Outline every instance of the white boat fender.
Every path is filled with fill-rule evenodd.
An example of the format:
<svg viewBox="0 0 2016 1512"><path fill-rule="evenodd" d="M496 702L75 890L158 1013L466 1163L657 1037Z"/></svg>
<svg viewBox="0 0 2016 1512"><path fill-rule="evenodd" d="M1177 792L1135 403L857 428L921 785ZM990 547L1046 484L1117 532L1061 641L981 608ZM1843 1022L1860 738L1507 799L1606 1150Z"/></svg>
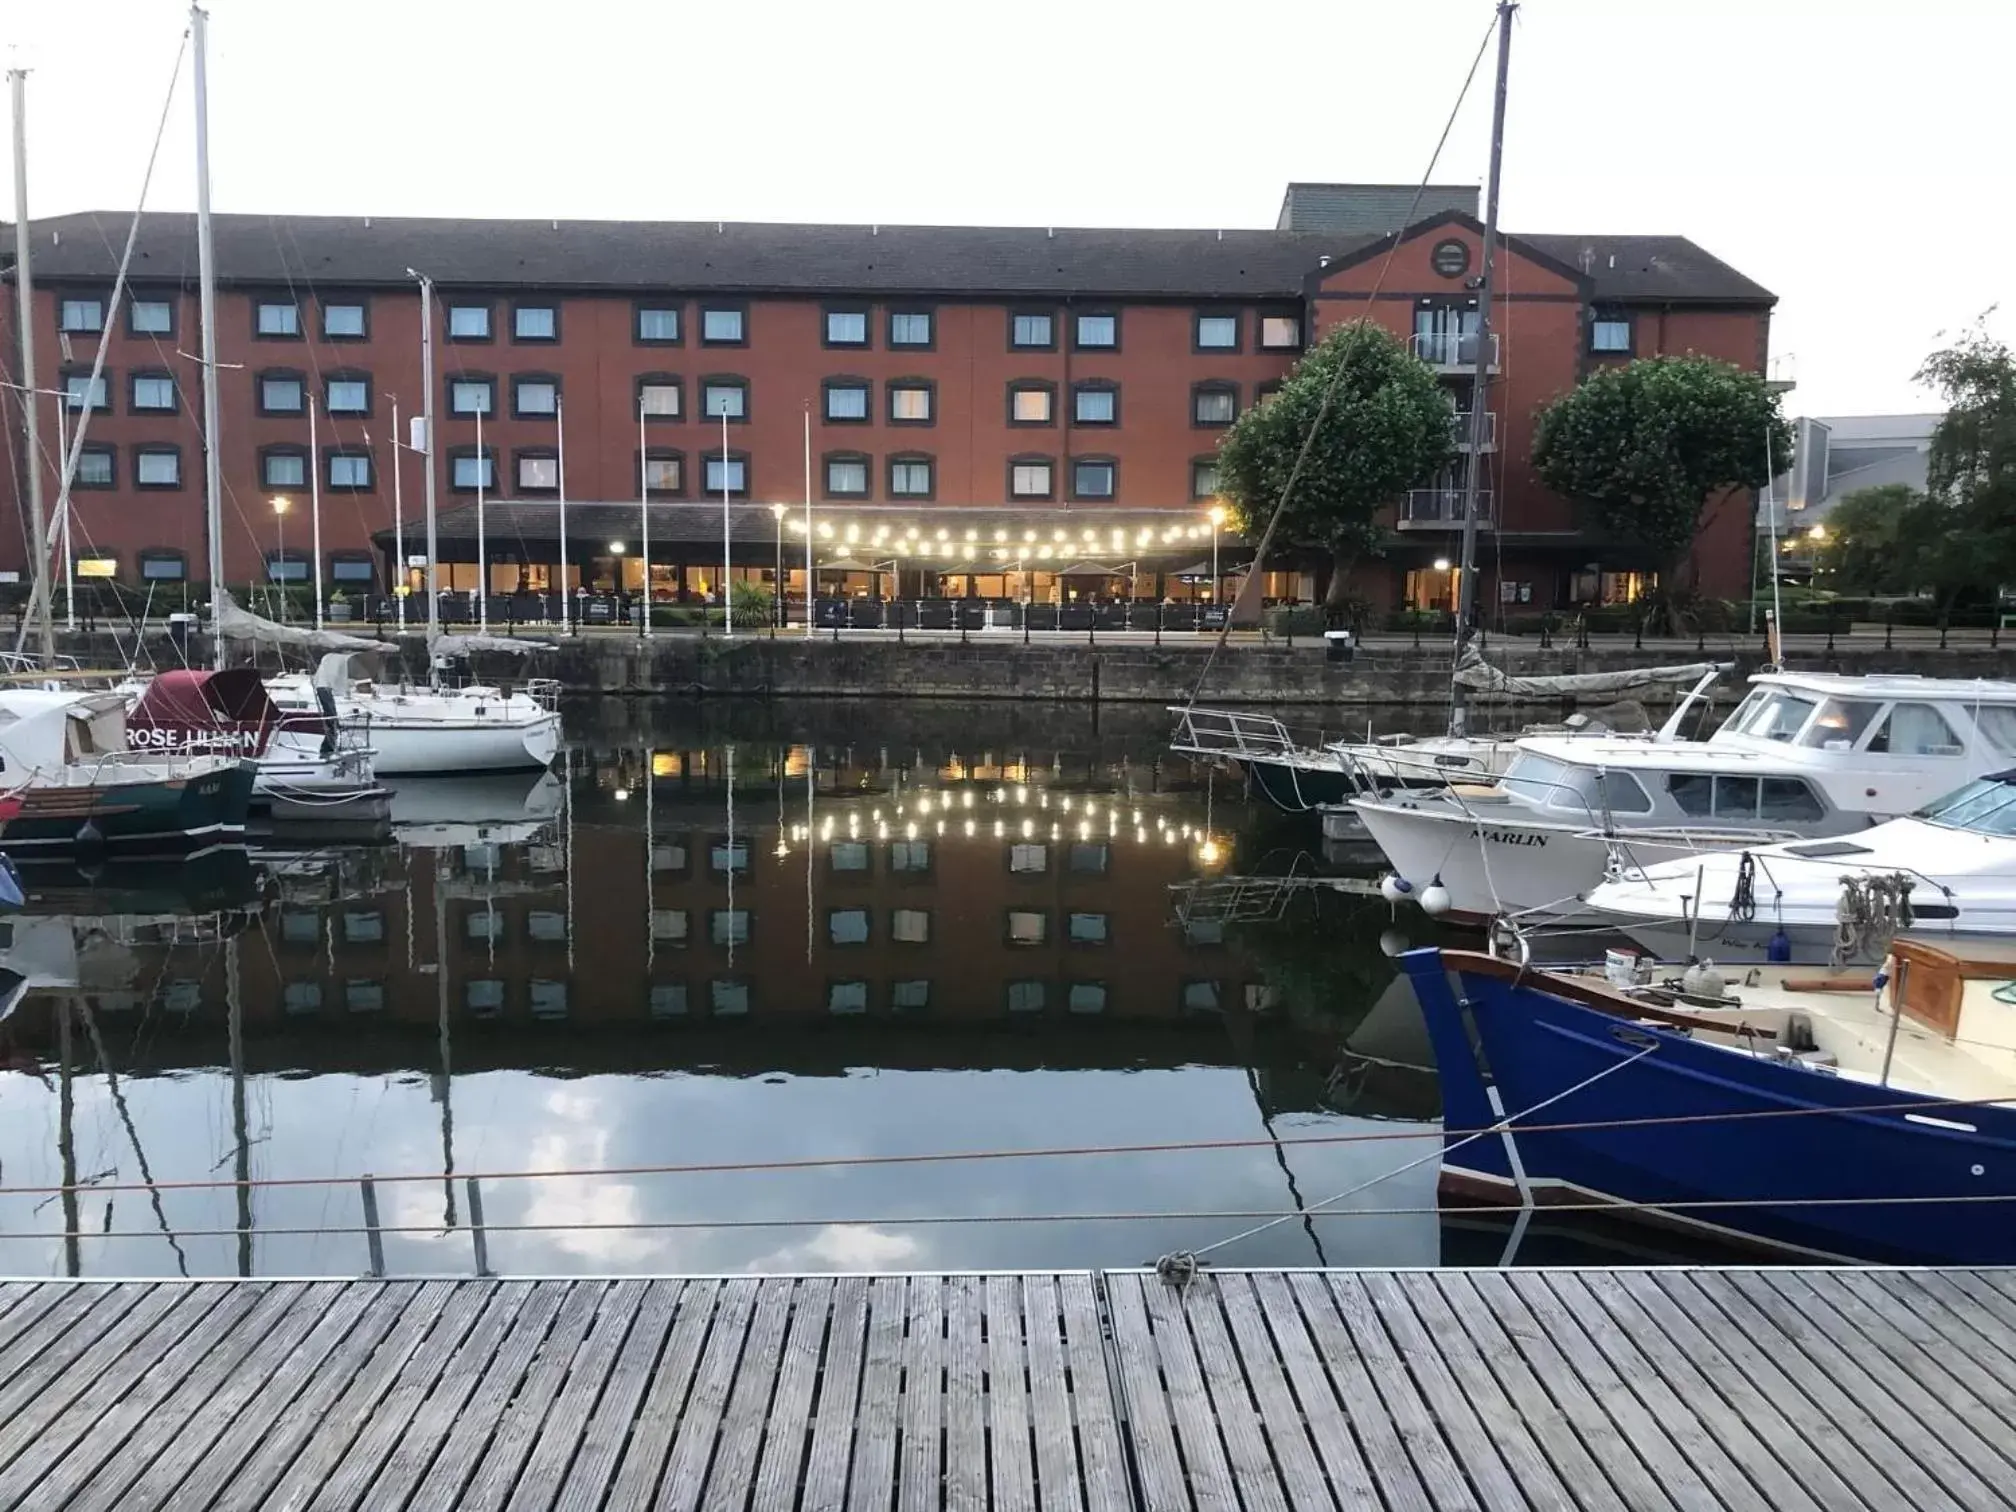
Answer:
<svg viewBox="0 0 2016 1512"><path fill-rule="evenodd" d="M1447 913L1452 905L1452 899L1449 891L1443 883L1438 873L1429 886L1420 893L1420 903L1423 911L1433 917Z"/></svg>
<svg viewBox="0 0 2016 1512"><path fill-rule="evenodd" d="M1411 939L1404 933L1391 928L1382 932L1379 938L1379 945L1383 954L1390 958L1397 958L1407 952L1411 947Z"/></svg>
<svg viewBox="0 0 2016 1512"><path fill-rule="evenodd" d="M1380 896L1390 904L1396 906L1413 898L1414 889L1410 882L1394 873L1387 873L1379 883Z"/></svg>

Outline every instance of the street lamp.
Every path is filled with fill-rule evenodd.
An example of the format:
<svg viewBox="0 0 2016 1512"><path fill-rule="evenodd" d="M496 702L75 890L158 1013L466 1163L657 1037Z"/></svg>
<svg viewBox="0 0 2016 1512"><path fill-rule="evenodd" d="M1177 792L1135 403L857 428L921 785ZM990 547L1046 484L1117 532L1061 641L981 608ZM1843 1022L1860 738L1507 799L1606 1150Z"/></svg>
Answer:
<svg viewBox="0 0 2016 1512"><path fill-rule="evenodd" d="M782 560L784 523L788 507L779 501L770 506L776 525L775 603L773 610L773 626L788 623L785 612L785 593Z"/></svg>
<svg viewBox="0 0 2016 1512"><path fill-rule="evenodd" d="M1219 569L1219 533L1226 516L1226 511L1222 505L1214 504L1208 512L1212 534L1212 567L1213 587L1212 600L1214 604L1222 602L1222 582Z"/></svg>
<svg viewBox="0 0 2016 1512"><path fill-rule="evenodd" d="M272 575L279 584L279 602L281 623L285 623L287 615L286 562L284 543L284 519L292 503L285 495L275 495L270 502L276 517L277 543L276 559Z"/></svg>

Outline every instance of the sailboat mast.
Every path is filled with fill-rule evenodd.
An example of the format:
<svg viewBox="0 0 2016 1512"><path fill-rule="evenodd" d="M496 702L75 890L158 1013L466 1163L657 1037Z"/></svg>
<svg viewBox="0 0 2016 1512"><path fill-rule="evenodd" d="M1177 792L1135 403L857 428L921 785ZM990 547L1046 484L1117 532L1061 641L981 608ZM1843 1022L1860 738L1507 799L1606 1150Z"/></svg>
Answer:
<svg viewBox="0 0 2016 1512"><path fill-rule="evenodd" d="M425 463L423 490L426 529L428 625L430 651L440 632L439 561L436 510L435 404L433 346L433 287L431 279L423 275L413 275L418 278L421 294L422 421Z"/></svg>
<svg viewBox="0 0 2016 1512"><path fill-rule="evenodd" d="M197 175L197 227L201 340L200 353L207 549L211 593L213 666L220 669L226 664L221 613L225 583L221 531L221 460L218 430L220 403L218 396L214 250L212 233L207 100L207 14L200 5L192 5L190 14L194 61L195 144Z"/></svg>
<svg viewBox="0 0 2016 1512"><path fill-rule="evenodd" d="M1491 317L1494 289L1500 191L1512 21L1518 6L1515 0L1500 0L1498 7L1498 44L1479 294L1479 314L1475 363L1470 397L1469 451L1465 466L1455 649L1459 658L1468 639L1476 608L1476 556L1479 477L1489 419L1487 401L1493 342ZM1452 683L1451 734L1462 736L1467 728L1466 694L1460 684Z"/></svg>
<svg viewBox="0 0 2016 1512"><path fill-rule="evenodd" d="M48 586L49 556L48 530L43 491L34 333L36 329L26 171L26 144L25 69L15 68L8 72L11 97L16 267L19 336L32 551L31 602L43 666L51 666L54 657L52 601Z"/></svg>

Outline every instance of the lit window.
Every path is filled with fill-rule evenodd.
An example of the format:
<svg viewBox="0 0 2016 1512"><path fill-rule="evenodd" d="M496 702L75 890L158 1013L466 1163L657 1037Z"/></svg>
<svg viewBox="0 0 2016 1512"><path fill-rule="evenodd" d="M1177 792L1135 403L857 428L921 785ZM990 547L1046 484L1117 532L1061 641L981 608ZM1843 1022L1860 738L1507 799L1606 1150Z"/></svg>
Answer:
<svg viewBox="0 0 2016 1512"><path fill-rule="evenodd" d="M95 410L109 409L108 386L106 377L102 374L94 382L88 373L64 374L63 383L66 409L75 413L88 408Z"/></svg>
<svg viewBox="0 0 2016 1512"><path fill-rule="evenodd" d="M1011 346L1018 349L1049 349L1054 343L1053 317L1047 313L1018 313L1013 316Z"/></svg>
<svg viewBox="0 0 2016 1512"><path fill-rule="evenodd" d="M1219 467L1215 459L1193 462L1191 469L1191 497L1199 500L1215 496L1219 490Z"/></svg>
<svg viewBox="0 0 2016 1512"><path fill-rule="evenodd" d="M367 379L330 379L327 385L326 408L331 415L357 415L368 414L370 409L370 387Z"/></svg>
<svg viewBox="0 0 2016 1512"><path fill-rule="evenodd" d="M518 487L523 490L556 490L559 483L559 465L556 457L536 456L520 456L517 461Z"/></svg>
<svg viewBox="0 0 2016 1512"><path fill-rule="evenodd" d="M678 493L683 487L683 471L681 458L676 457L646 457L644 465L644 484L652 493Z"/></svg>
<svg viewBox="0 0 2016 1512"><path fill-rule="evenodd" d="M869 415L869 389L866 383L830 383L825 386L825 418L829 421L866 421Z"/></svg>
<svg viewBox="0 0 2016 1512"><path fill-rule="evenodd" d="M1210 426L1231 425L1237 416L1237 395L1233 389L1220 387L1200 387L1193 392L1193 419L1196 424Z"/></svg>
<svg viewBox="0 0 2016 1512"><path fill-rule="evenodd" d="M459 379L452 382L450 390L451 410L454 414L463 416L484 415L487 419L494 411L494 384L489 379Z"/></svg>
<svg viewBox="0 0 2016 1512"><path fill-rule="evenodd" d="M365 306L360 303L342 303L338 304L325 304L322 308L322 326L324 338L332 339L361 339L367 335Z"/></svg>
<svg viewBox="0 0 2016 1512"><path fill-rule="evenodd" d="M680 310L675 307L640 307L636 313L636 341L648 344L677 344L680 340Z"/></svg>
<svg viewBox="0 0 2016 1512"><path fill-rule="evenodd" d="M703 388L703 414L710 419L743 420L747 415L747 386L739 381L718 381L705 384Z"/></svg>
<svg viewBox="0 0 2016 1512"><path fill-rule="evenodd" d="M173 378L166 375L136 374L131 379L131 408L136 411L172 412L176 408L177 396Z"/></svg>
<svg viewBox="0 0 2016 1512"><path fill-rule="evenodd" d="M103 329L104 307L101 299L71 298L60 301L59 328L63 333L84 334L100 333Z"/></svg>
<svg viewBox="0 0 2016 1512"><path fill-rule="evenodd" d="M1039 910L1010 910L1007 916L1007 936L1010 944L1023 946L1043 944L1047 938L1048 915Z"/></svg>
<svg viewBox="0 0 2016 1512"><path fill-rule="evenodd" d="M828 930L830 943L840 946L866 944L870 938L871 928L869 911L864 908L855 907L828 910Z"/></svg>
<svg viewBox="0 0 2016 1512"><path fill-rule="evenodd" d="M1117 415L1117 392L1110 388L1079 388L1074 394L1074 422L1083 425L1109 425L1115 422Z"/></svg>
<svg viewBox="0 0 2016 1512"><path fill-rule="evenodd" d="M829 347L860 347L868 345L868 313L864 310L830 310L825 314L825 340Z"/></svg>
<svg viewBox="0 0 2016 1512"><path fill-rule="evenodd" d="M116 579L118 567L116 559L110 557L94 556L86 556L75 559L75 576L84 579Z"/></svg>
<svg viewBox="0 0 2016 1512"><path fill-rule="evenodd" d="M1632 322L1628 317L1600 316L1591 321L1590 351L1602 353L1629 353L1632 348Z"/></svg>
<svg viewBox="0 0 2016 1512"><path fill-rule="evenodd" d="M704 344L741 344L745 339L745 316L743 310L730 308L709 308L702 311L702 340Z"/></svg>
<svg viewBox="0 0 2016 1512"><path fill-rule="evenodd" d="M1047 995L1046 984L1039 980L1019 980L1009 982L1006 987L1006 1007L1011 1012L1040 1012L1045 1008Z"/></svg>
<svg viewBox="0 0 2016 1512"><path fill-rule="evenodd" d="M926 423L932 419L932 390L926 385L891 385L889 392L889 417L892 423Z"/></svg>
<svg viewBox="0 0 2016 1512"><path fill-rule="evenodd" d="M1263 350L1297 350L1301 344L1301 322L1299 316L1262 316L1260 323L1260 344Z"/></svg>
<svg viewBox="0 0 2016 1512"><path fill-rule="evenodd" d="M517 306L513 312L513 337L519 341L554 341L557 337L557 310L551 306Z"/></svg>
<svg viewBox="0 0 2016 1512"><path fill-rule="evenodd" d="M889 493L893 497L921 498L930 496L933 486L933 463L927 458L891 460L889 469L890 479Z"/></svg>
<svg viewBox="0 0 2016 1512"><path fill-rule="evenodd" d="M1107 1005L1107 988L1103 982L1080 981L1071 983L1068 988L1066 1006L1068 1011L1074 1013L1099 1013L1104 1011Z"/></svg>
<svg viewBox="0 0 2016 1512"><path fill-rule="evenodd" d="M169 301L135 300L128 307L128 323L130 331L137 335L165 335L173 333L173 306Z"/></svg>
<svg viewBox="0 0 2016 1512"><path fill-rule="evenodd" d="M297 414L305 411L305 389L301 378L290 376L267 376L260 380L260 409L267 414Z"/></svg>
<svg viewBox="0 0 2016 1512"><path fill-rule="evenodd" d="M494 459L487 455L479 456L472 453L464 453L453 457L452 487L463 490L495 489Z"/></svg>
<svg viewBox="0 0 2016 1512"><path fill-rule="evenodd" d="M299 452L272 452L262 456L262 485L270 489L304 488L307 483L306 456Z"/></svg>
<svg viewBox="0 0 2016 1512"><path fill-rule="evenodd" d="M844 1015L864 1014L868 1009L869 984L864 980L834 981L828 985L827 1006L829 1013Z"/></svg>
<svg viewBox="0 0 2016 1512"><path fill-rule="evenodd" d="M1077 347L1092 349L1109 349L1117 346L1117 316L1112 314L1081 314L1076 318L1075 339Z"/></svg>
<svg viewBox="0 0 2016 1512"><path fill-rule="evenodd" d="M639 403L642 414L648 418L678 419L681 414L681 386L675 382L651 382L639 385Z"/></svg>
<svg viewBox="0 0 2016 1512"><path fill-rule="evenodd" d="M929 347L933 339L933 318L930 312L908 312L896 311L889 315L889 344L893 347Z"/></svg>
<svg viewBox="0 0 2016 1512"><path fill-rule="evenodd" d="M514 405L516 414L523 416L550 416L556 413L559 399L557 383L547 380L522 379L514 382Z"/></svg>
<svg viewBox="0 0 2016 1512"><path fill-rule="evenodd" d="M648 1006L649 1016L655 1019L685 1017L690 1011L688 986L683 983L655 983L651 985Z"/></svg>
<svg viewBox="0 0 2016 1512"><path fill-rule="evenodd" d="M1239 337L1239 317L1232 315L1198 315L1195 325L1195 346L1202 351L1237 349Z"/></svg>
<svg viewBox="0 0 2016 1512"><path fill-rule="evenodd" d="M175 488L181 485L181 460L179 452L170 448L143 447L136 450L136 485L142 487Z"/></svg>
<svg viewBox="0 0 2016 1512"><path fill-rule="evenodd" d="M263 337L297 337L300 333L299 308L294 302L262 301L257 305L255 326L256 334Z"/></svg>
<svg viewBox="0 0 2016 1512"><path fill-rule="evenodd" d="M710 939L715 946L738 946L749 942L751 920L749 911L745 909L717 909L710 912Z"/></svg>
<svg viewBox="0 0 2016 1512"><path fill-rule="evenodd" d="M717 455L706 459L706 485L708 492L716 494L726 491L731 494L746 493L746 462L740 458L722 458Z"/></svg>
<svg viewBox="0 0 2016 1512"><path fill-rule="evenodd" d="M1010 413L1011 421L1016 424L1031 425L1051 423L1053 414L1053 392L1045 387L1019 387L1011 390Z"/></svg>
<svg viewBox="0 0 2016 1512"><path fill-rule="evenodd" d="M372 485L372 465L370 455L362 453L337 453L328 457L328 476L329 486L336 489L369 489Z"/></svg>
<svg viewBox="0 0 2016 1512"><path fill-rule="evenodd" d="M915 909L894 909L891 916L891 939L903 943L928 943L931 935L931 916L929 910Z"/></svg>
<svg viewBox="0 0 2016 1512"><path fill-rule="evenodd" d="M491 311L488 305L451 305L448 310L448 335L451 340L488 340L491 335Z"/></svg>
<svg viewBox="0 0 2016 1512"><path fill-rule="evenodd" d="M868 464L865 458L835 458L827 462L827 493L838 496L865 496L868 490Z"/></svg>
<svg viewBox="0 0 2016 1512"><path fill-rule="evenodd" d="M1009 855L1009 869L1012 874L1040 874L1047 870L1047 847L1039 843L1018 843L1011 845Z"/></svg>
<svg viewBox="0 0 2016 1512"><path fill-rule="evenodd" d="M114 486L116 470L114 450L109 446L92 444L86 446L80 455L75 480L76 486L106 488Z"/></svg>
<svg viewBox="0 0 2016 1512"><path fill-rule="evenodd" d="M1052 491L1052 468L1048 462L1015 463L1011 470L1011 492L1017 497L1048 497Z"/></svg>
<svg viewBox="0 0 2016 1512"><path fill-rule="evenodd" d="M1074 464L1073 477L1073 488L1075 495L1081 498L1109 498L1114 495L1116 483L1116 467L1114 463L1101 461L1080 461Z"/></svg>

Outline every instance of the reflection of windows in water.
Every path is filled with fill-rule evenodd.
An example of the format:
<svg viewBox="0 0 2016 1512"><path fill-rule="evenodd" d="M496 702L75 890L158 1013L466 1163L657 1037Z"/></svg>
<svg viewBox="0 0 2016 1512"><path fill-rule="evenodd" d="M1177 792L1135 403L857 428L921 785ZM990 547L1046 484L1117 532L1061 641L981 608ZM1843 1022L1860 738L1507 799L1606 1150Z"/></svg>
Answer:
<svg viewBox="0 0 2016 1512"><path fill-rule="evenodd" d="M466 1007L472 1016L481 1019L495 1018L503 1011L505 999L505 983L498 979L472 979L465 982L464 995Z"/></svg>
<svg viewBox="0 0 2016 1512"><path fill-rule="evenodd" d="M649 1004L649 1015L654 1018L684 1017L689 1013L689 992L686 982L672 983L653 983L650 989Z"/></svg>
<svg viewBox="0 0 2016 1512"><path fill-rule="evenodd" d="M830 846L829 855L831 869L836 872L865 872L869 870L869 849L866 843L857 841L837 841Z"/></svg>
<svg viewBox="0 0 2016 1512"><path fill-rule="evenodd" d="M931 983L927 978L893 981L891 988L891 1008L897 1012L927 1010L930 1005Z"/></svg>
<svg viewBox="0 0 2016 1512"><path fill-rule="evenodd" d="M658 873L682 873L687 870L689 862L688 848L682 841L661 841L651 846L651 869Z"/></svg>
<svg viewBox="0 0 2016 1512"><path fill-rule="evenodd" d="M861 980L829 982L827 998L827 1008L830 1013L847 1015L862 1014L867 1011L869 989L868 982Z"/></svg>
<svg viewBox="0 0 2016 1512"><path fill-rule="evenodd" d="M920 840L893 841L889 848L889 865L892 872L903 873L916 873L929 871L931 864L931 847L929 842Z"/></svg>
<svg viewBox="0 0 2016 1512"><path fill-rule="evenodd" d="M471 912L465 919L466 938L473 941L495 940L503 936L504 916L492 907L485 907Z"/></svg>
<svg viewBox="0 0 2016 1512"><path fill-rule="evenodd" d="M1224 940L1224 926L1222 921L1213 919L1195 919L1186 922L1183 927L1184 940L1187 945L1195 947L1222 945Z"/></svg>
<svg viewBox="0 0 2016 1512"><path fill-rule="evenodd" d="M1108 915L1104 913L1082 912L1072 912L1068 919L1068 935L1071 942L1077 944L1105 944L1108 939Z"/></svg>
<svg viewBox="0 0 2016 1512"><path fill-rule="evenodd" d="M288 909L281 912L281 939L283 943L293 945L313 945L321 943L321 923L319 915L314 910Z"/></svg>
<svg viewBox="0 0 2016 1512"><path fill-rule="evenodd" d="M1007 917L1007 935L1009 943L1016 945L1040 945L1047 939L1047 914L1039 911L1025 910L1011 910Z"/></svg>
<svg viewBox="0 0 2016 1512"><path fill-rule="evenodd" d="M11 950L15 943L15 934L13 921L0 921L0 950ZM0 767L4 767L4 763L0 763Z"/></svg>
<svg viewBox="0 0 2016 1512"><path fill-rule="evenodd" d="M750 1008L750 993L748 984L740 980L717 979L710 982L710 1006L713 1014L723 1016L737 1016L747 1014Z"/></svg>
<svg viewBox="0 0 2016 1512"><path fill-rule="evenodd" d="M1006 1005L1009 1012L1034 1012L1043 1010L1046 1005L1046 983L1040 980L1010 981L1006 987Z"/></svg>
<svg viewBox="0 0 2016 1512"><path fill-rule="evenodd" d="M1246 983L1243 988L1244 1005L1249 1012L1265 1012L1273 1010L1277 1005L1277 995L1271 984L1261 983Z"/></svg>
<svg viewBox="0 0 2016 1512"><path fill-rule="evenodd" d="M717 874L746 874L750 868L750 848L745 841L715 841L710 848L710 869Z"/></svg>
<svg viewBox="0 0 2016 1512"><path fill-rule="evenodd" d="M929 910L911 909L894 909L891 915L891 936L893 940L904 943L928 943L931 931L931 916Z"/></svg>
<svg viewBox="0 0 2016 1512"><path fill-rule="evenodd" d="M743 909L716 909L710 913L710 938L715 946L743 945L749 941L751 929L751 912Z"/></svg>
<svg viewBox="0 0 2016 1512"><path fill-rule="evenodd" d="M463 846L462 851L462 863L465 871L488 873L496 871L501 858L500 848L494 843L480 843Z"/></svg>
<svg viewBox="0 0 2016 1512"><path fill-rule="evenodd" d="M201 985L199 981L188 979L178 979L166 984L159 996L160 1007L169 1012L185 1014L195 1011L201 1004Z"/></svg>
<svg viewBox="0 0 2016 1512"><path fill-rule="evenodd" d="M348 911L343 916L343 934L347 944L367 944L382 943L385 937L385 924L382 910Z"/></svg>
<svg viewBox="0 0 2016 1512"><path fill-rule="evenodd" d="M1026 843L1017 843L1010 846L1009 865L1010 873L1027 874L1037 874L1047 870L1047 848L1044 844Z"/></svg>
<svg viewBox="0 0 2016 1512"><path fill-rule="evenodd" d="M1102 842L1075 842L1069 846L1067 865L1072 873L1087 875L1104 875L1108 871L1110 858L1110 847Z"/></svg>
<svg viewBox="0 0 2016 1512"><path fill-rule="evenodd" d="M527 935L533 941L543 943L564 943L567 937L566 920L562 912L550 910L534 910L527 917Z"/></svg>
<svg viewBox="0 0 2016 1512"><path fill-rule="evenodd" d="M1102 1013L1107 1005L1107 986L1102 982L1080 981L1071 983L1068 990L1067 1009L1074 1013Z"/></svg>
<svg viewBox="0 0 2016 1512"><path fill-rule="evenodd" d="M651 919L651 937L659 943L682 947L689 941L689 919L687 911L682 909L653 909Z"/></svg>
<svg viewBox="0 0 2016 1512"><path fill-rule="evenodd" d="M1220 984L1215 980L1195 979L1184 982L1181 992L1181 1007L1187 1011L1217 1012L1221 1006Z"/></svg>
<svg viewBox="0 0 2016 1512"><path fill-rule="evenodd" d="M870 935L870 917L867 909L860 908L829 909L828 916L829 941L836 945L855 945L868 943Z"/></svg>
<svg viewBox="0 0 2016 1512"><path fill-rule="evenodd" d="M534 979L528 983L528 1003L531 1014L535 1019L551 1019L564 1018L568 1011L567 982L558 980Z"/></svg>
<svg viewBox="0 0 2016 1512"><path fill-rule="evenodd" d="M318 981L291 981L285 984L283 995L283 1010L289 1014L319 1013L323 1000L322 984Z"/></svg>
<svg viewBox="0 0 2016 1512"><path fill-rule="evenodd" d="M345 982L345 1006L348 1011L358 1013L381 1012L385 1006L385 988L382 982L369 979L351 979Z"/></svg>
<svg viewBox="0 0 2016 1512"><path fill-rule="evenodd" d="M534 873L559 873L566 869L565 849L562 845L543 843L532 846L529 853L529 864Z"/></svg>

